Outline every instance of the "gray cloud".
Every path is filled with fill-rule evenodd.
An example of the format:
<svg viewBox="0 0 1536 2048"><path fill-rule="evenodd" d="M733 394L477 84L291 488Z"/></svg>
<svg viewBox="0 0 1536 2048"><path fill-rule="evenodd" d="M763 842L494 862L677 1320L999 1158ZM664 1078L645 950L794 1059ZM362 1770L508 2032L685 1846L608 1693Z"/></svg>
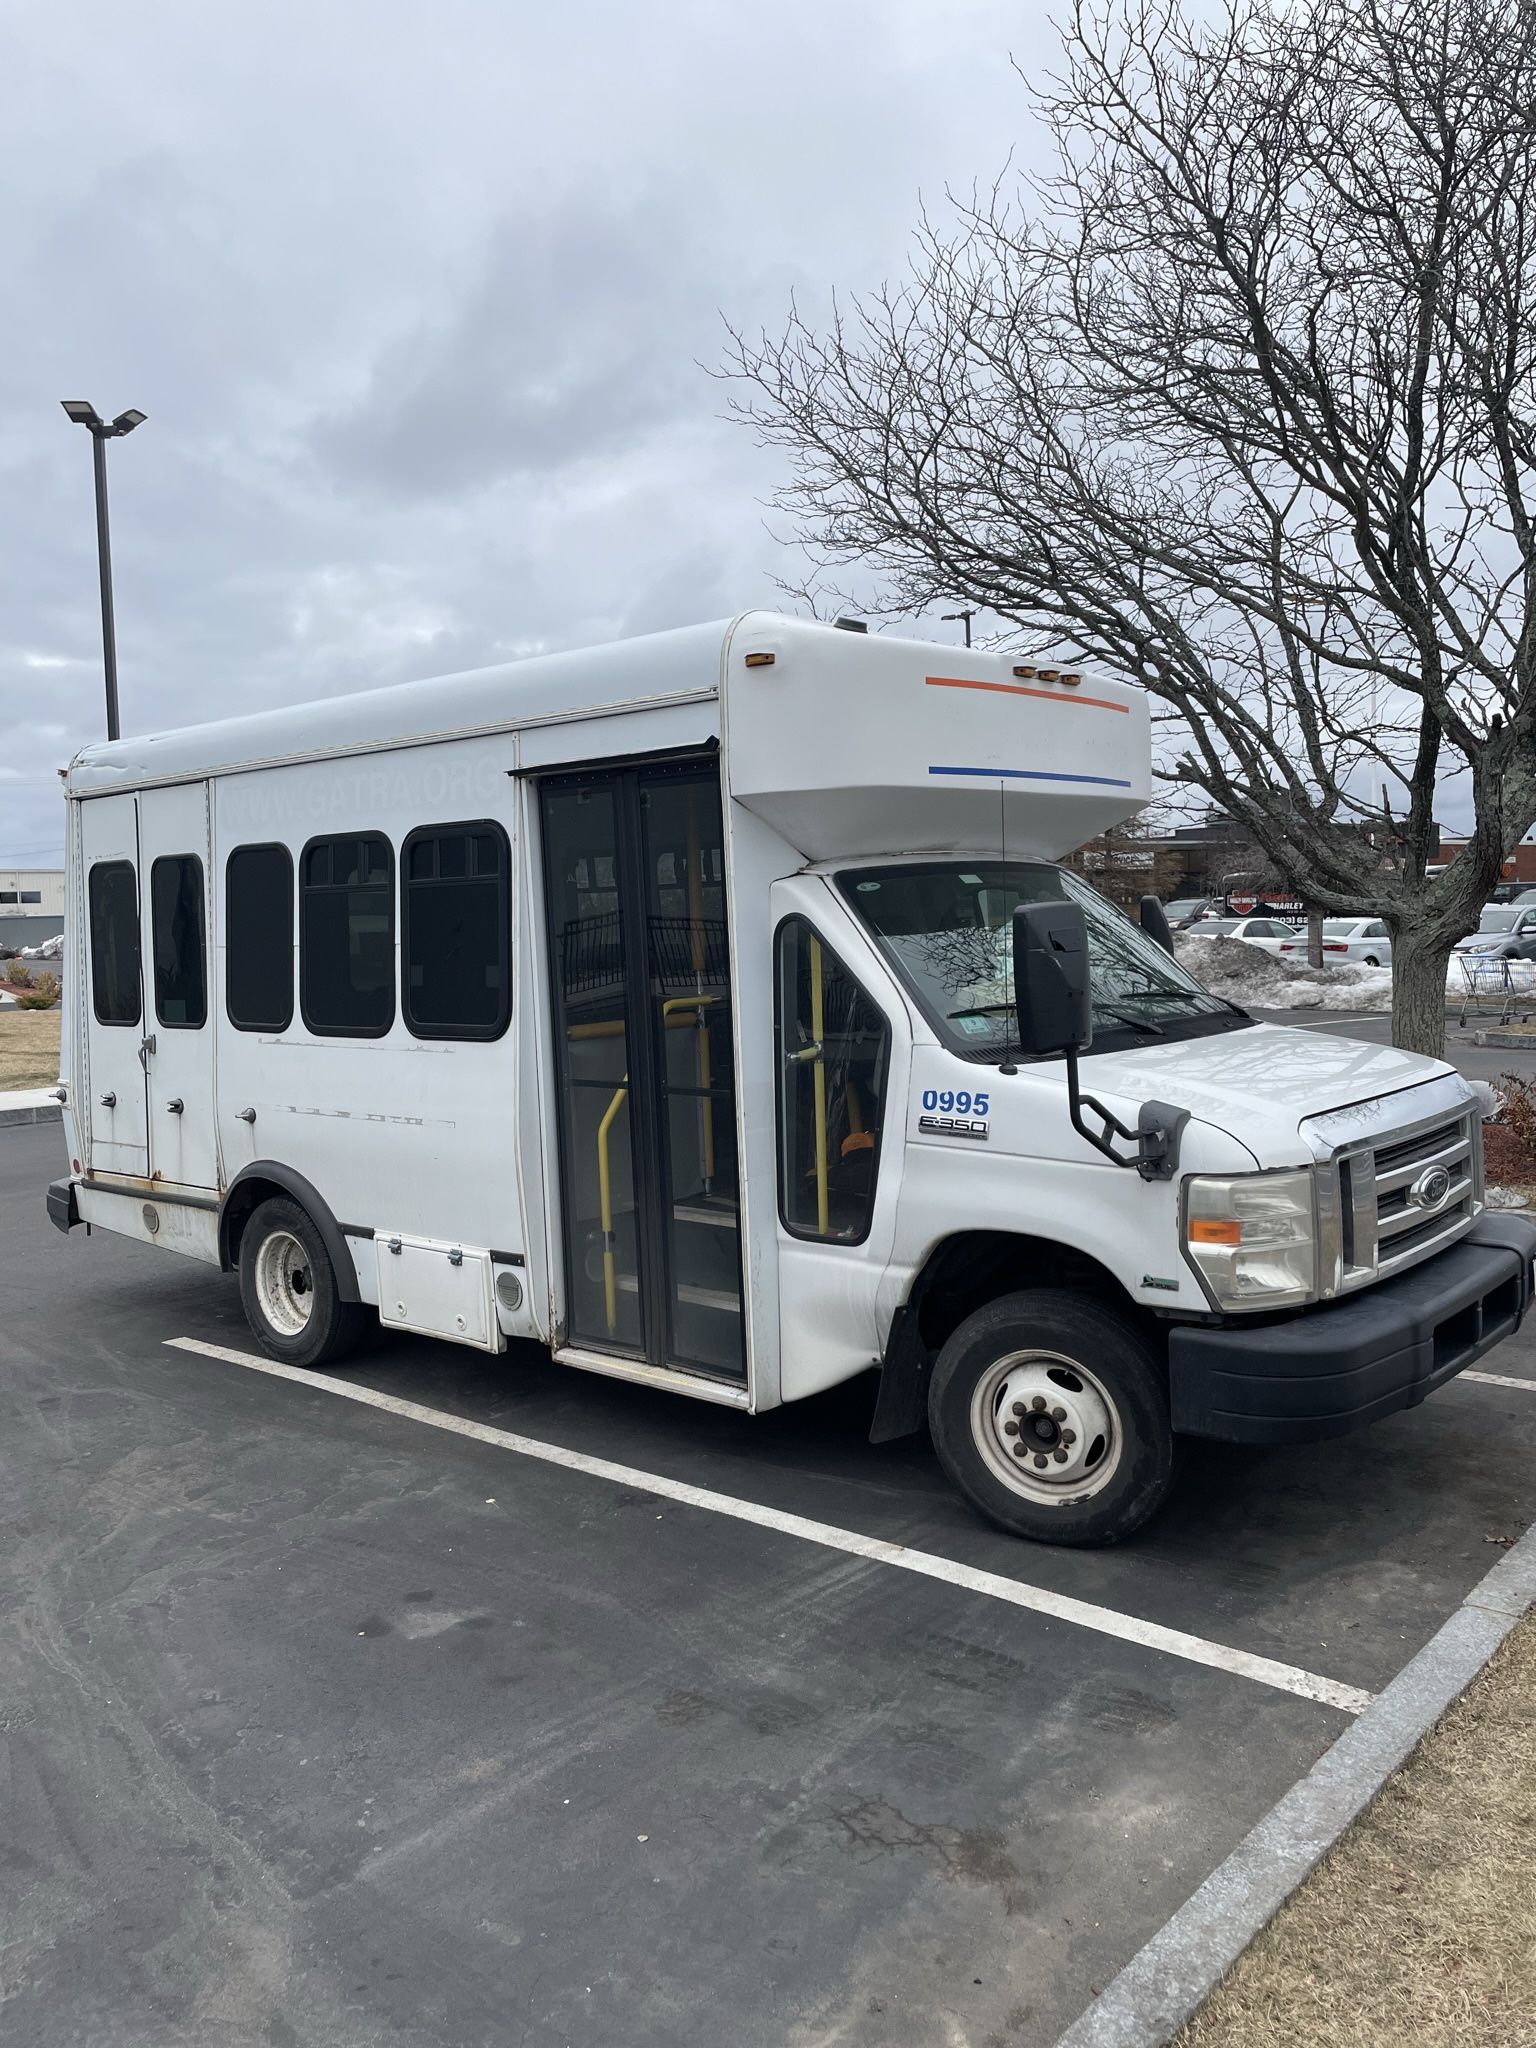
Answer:
<svg viewBox="0 0 1536 2048"><path fill-rule="evenodd" d="M159 0L127 13L103 0L74 0L66 44L47 14L7 16L7 113L0 140L0 859L57 856L62 839L56 768L102 727L88 445L57 410L64 395L145 409L150 423L110 453L124 725L142 731L667 626L773 600L782 554L763 523L770 459L721 419L722 393L695 366L720 354L719 311L750 323L898 268L919 195L991 170L1019 143L1020 92L1005 59L1050 48L1044 1L786 1L769 16L688 0L645 9L599 0L579 10L489 9L472 0L273 1L256 16Z"/></svg>

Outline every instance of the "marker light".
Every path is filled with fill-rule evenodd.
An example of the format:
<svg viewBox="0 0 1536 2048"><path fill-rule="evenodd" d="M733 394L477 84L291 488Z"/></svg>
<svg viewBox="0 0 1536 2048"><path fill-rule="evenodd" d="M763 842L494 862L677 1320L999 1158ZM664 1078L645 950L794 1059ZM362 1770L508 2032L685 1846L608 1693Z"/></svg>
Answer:
<svg viewBox="0 0 1536 2048"><path fill-rule="evenodd" d="M1202 1218L1191 1218L1188 1230L1189 1241L1193 1244L1203 1244L1237 1246L1242 1242L1242 1222L1236 1219Z"/></svg>
<svg viewBox="0 0 1536 2048"><path fill-rule="evenodd" d="M750 668L759 668L773 665L775 661L775 655L770 652L752 652L745 655L745 667Z"/></svg>

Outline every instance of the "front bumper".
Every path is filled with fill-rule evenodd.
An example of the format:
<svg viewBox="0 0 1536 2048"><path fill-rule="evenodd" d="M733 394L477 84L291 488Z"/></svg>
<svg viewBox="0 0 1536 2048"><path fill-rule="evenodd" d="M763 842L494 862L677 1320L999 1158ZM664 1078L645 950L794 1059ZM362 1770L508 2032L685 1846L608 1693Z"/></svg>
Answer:
<svg viewBox="0 0 1536 2048"><path fill-rule="evenodd" d="M1245 1443L1286 1445L1337 1436L1419 1402L1518 1328L1532 1299L1536 1225L1521 1216L1484 1214L1458 1243L1413 1270L1341 1301L1258 1326L1176 1326L1169 1337L1172 1424L1176 1432Z"/></svg>

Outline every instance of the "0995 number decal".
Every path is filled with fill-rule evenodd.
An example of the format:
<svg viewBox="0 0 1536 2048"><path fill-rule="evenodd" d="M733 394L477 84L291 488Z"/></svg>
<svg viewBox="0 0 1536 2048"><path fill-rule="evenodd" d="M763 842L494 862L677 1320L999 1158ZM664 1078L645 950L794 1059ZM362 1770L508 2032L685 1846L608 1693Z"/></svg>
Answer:
<svg viewBox="0 0 1536 2048"><path fill-rule="evenodd" d="M929 1089L922 1092L922 1110L930 1112L937 1110L947 1114L952 1112L964 1116L986 1117L990 1110L988 1091L948 1090L940 1091Z"/></svg>

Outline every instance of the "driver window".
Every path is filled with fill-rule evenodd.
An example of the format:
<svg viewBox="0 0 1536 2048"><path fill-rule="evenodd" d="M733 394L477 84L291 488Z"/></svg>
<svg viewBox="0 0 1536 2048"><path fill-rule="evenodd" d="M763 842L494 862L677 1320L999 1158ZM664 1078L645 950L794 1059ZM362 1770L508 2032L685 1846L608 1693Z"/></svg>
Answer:
<svg viewBox="0 0 1536 2048"><path fill-rule="evenodd" d="M799 917L782 924L778 935L776 1033L779 1058L780 1206L784 1224L794 1235L841 1242L860 1242L870 1230L891 1036L885 1017L816 932Z"/></svg>

